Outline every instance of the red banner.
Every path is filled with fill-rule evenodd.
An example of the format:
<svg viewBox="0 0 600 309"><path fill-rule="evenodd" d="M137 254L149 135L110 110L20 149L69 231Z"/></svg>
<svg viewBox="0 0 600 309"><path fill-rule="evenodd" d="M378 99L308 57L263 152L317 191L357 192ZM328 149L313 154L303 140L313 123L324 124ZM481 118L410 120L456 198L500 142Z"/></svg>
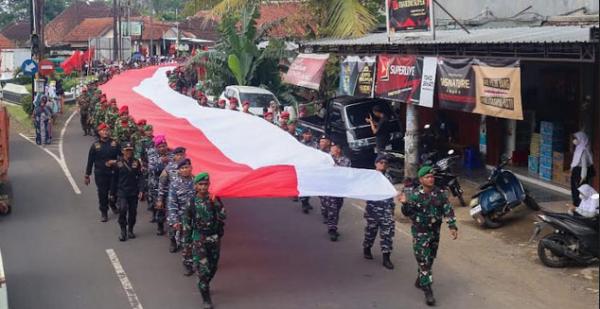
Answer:
<svg viewBox="0 0 600 309"><path fill-rule="evenodd" d="M377 61L377 68L375 92L375 96L387 99L409 103L419 102L420 90L422 71L422 58L418 60L417 56L410 55L406 56L380 55Z"/></svg>
<svg viewBox="0 0 600 309"><path fill-rule="evenodd" d="M285 75L284 74L283 80L285 83L317 90L319 89L323 73L325 69L325 66L329 57L329 54L300 54L294 61Z"/></svg>

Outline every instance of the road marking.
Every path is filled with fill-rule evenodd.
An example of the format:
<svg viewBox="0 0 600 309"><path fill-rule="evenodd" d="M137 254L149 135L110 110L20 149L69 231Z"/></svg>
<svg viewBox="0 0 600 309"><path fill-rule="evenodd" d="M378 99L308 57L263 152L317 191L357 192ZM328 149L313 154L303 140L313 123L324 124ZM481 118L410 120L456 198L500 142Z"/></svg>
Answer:
<svg viewBox="0 0 600 309"><path fill-rule="evenodd" d="M74 190L75 194L82 194L68 167L65 160L63 148L64 135L67 127L69 123L77 112L78 111L74 111L69 117L66 121L61 131L60 135L58 149L59 147L59 156L58 156L46 148L36 144L34 140L23 134L19 133L21 137L30 142L47 153L58 163L66 177L69 182Z"/></svg>
<svg viewBox="0 0 600 309"><path fill-rule="evenodd" d="M404 230L399 228L397 225L398 222L395 222L395 228L396 231L401 233L409 237L411 237L413 236ZM364 209L359 205L355 203L351 203L352 206L357 209L364 213ZM393 220L395 221L395 219Z"/></svg>
<svg viewBox="0 0 600 309"><path fill-rule="evenodd" d="M106 249L106 252L117 275L127 296L132 309L144 309L138 298L131 283L126 274L114 250L112 249Z"/></svg>

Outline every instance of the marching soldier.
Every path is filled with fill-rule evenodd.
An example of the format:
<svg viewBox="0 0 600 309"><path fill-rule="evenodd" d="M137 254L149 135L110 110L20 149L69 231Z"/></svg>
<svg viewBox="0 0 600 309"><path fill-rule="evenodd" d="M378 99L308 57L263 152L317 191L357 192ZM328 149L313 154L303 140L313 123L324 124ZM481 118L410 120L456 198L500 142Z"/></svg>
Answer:
<svg viewBox="0 0 600 309"><path fill-rule="evenodd" d="M136 222L137 213L138 199L142 199L144 190L144 179L142 173L142 166L140 161L133 156L134 146L129 142L122 145L122 149L123 155L113 167L114 171L112 185L113 187L112 191L117 193L117 203L119 211L119 217L118 221L121 233L119 239L121 241L125 241L136 237L133 231L134 226Z"/></svg>
<svg viewBox="0 0 600 309"><path fill-rule="evenodd" d="M101 214L101 222L107 222L107 214L109 206L115 214L118 213L117 209L115 205L114 192L111 192L111 182L113 174L112 165L115 164L120 151L118 143L109 137L109 127L102 122L97 128L99 139L93 143L89 151L87 164L85 174L85 185L89 185L90 181L90 177L93 167L94 173L94 177L97 188L99 201L99 207Z"/></svg>
<svg viewBox="0 0 600 309"><path fill-rule="evenodd" d="M157 235L160 236L164 235L164 224L166 216L164 206L161 210L157 208L157 203L159 200L159 178L162 172L171 159L166 139L164 135L156 135L153 140L154 147L149 149L147 157L148 159L148 203L153 213L151 223L157 222Z"/></svg>
<svg viewBox="0 0 600 309"><path fill-rule="evenodd" d="M84 132L84 136L91 135L89 124L89 114L90 104L91 104L87 93L87 89L83 89L81 94L77 99L77 105L79 106L80 120L82 128Z"/></svg>
<svg viewBox="0 0 600 309"><path fill-rule="evenodd" d="M167 205L171 202L170 195L171 197L172 184L176 178L178 172L177 167L179 162L185 158L185 147L177 147L173 152L172 158L164 168L159 177L158 195L156 205L157 212L165 212L173 206ZM168 225L168 234L170 241L170 246L169 251L172 253L176 252L179 248L179 243L178 234L171 224ZM164 208L166 203L166 209ZM167 223L171 223L168 220Z"/></svg>
<svg viewBox="0 0 600 309"><path fill-rule="evenodd" d="M182 159L177 165L177 175L170 184L168 200L167 219L170 229L174 231L177 244L182 247L182 259L184 270L184 276L190 276L193 274L192 256L190 244L184 241L187 236L182 228L181 217L184 211L188 206L194 195L194 180L191 163L190 159Z"/></svg>
<svg viewBox="0 0 600 309"><path fill-rule="evenodd" d="M304 128L300 142L305 145L309 147L317 149L318 145L316 141L314 140L313 135L311 129L307 128ZM301 203L302 209L302 211L306 214L308 214L311 209L313 209L313 208L310 204L310 197L300 197L299 199Z"/></svg>
<svg viewBox="0 0 600 309"><path fill-rule="evenodd" d="M113 138L119 142L123 143L128 142L136 143L132 139L133 135L138 131L138 129L134 121L129 115L128 105L123 105L119 110L119 119L115 123L115 127L113 133Z"/></svg>
<svg viewBox="0 0 600 309"><path fill-rule="evenodd" d="M395 225L394 214L395 206L393 198L377 201L367 201L364 216L367 222L365 229L365 235L363 245L365 259L373 260L373 256L371 250L378 232L380 237L380 244L383 257L383 266L388 269L393 269L394 267L390 260L391 252L393 248L393 238L395 234ZM384 174L387 178L388 161L387 157L383 155L378 155L375 161L375 169Z"/></svg>
<svg viewBox="0 0 600 309"><path fill-rule="evenodd" d="M339 215L341 208L343 205L344 199L340 197L321 197L321 201L325 204L326 212L326 216L325 218L328 229L328 233L331 241L337 241L339 234L337 231L338 229ZM346 167L350 167L351 163L349 159L342 154L342 150L340 145L332 142L331 147L331 154L336 166Z"/></svg>
<svg viewBox="0 0 600 309"><path fill-rule="evenodd" d="M319 145L318 143L319 150L329 154L330 153L331 141L330 137L326 135L322 135L319 140ZM319 197L321 203L321 207L320 208L324 224L327 224L327 216L328 218L327 211L329 202L328 197Z"/></svg>
<svg viewBox="0 0 600 309"><path fill-rule="evenodd" d="M202 295L204 308L208 309L213 308L210 292L210 282L214 277L217 270L220 253L220 245L224 232L224 221L226 218L225 210L220 199L214 199L209 196L209 191L210 181L208 173L199 173L194 179L194 185L195 195L191 200L188 206L184 211L182 220L183 228L188 236L186 240L190 246L192 254L193 266L198 278L198 287Z"/></svg>
<svg viewBox="0 0 600 309"><path fill-rule="evenodd" d="M435 182L432 166L423 166L418 170L418 174L420 185L407 194L402 194L400 198L402 204L402 213L412 221L411 231L413 238L413 248L416 259L418 263L418 276L414 286L424 291L427 305L431 306L435 305L435 300L431 286L432 284L432 274L431 270L436 256L440 238L440 229L444 217L447 218L447 222L450 230L450 237L457 240L458 234L455 215L446 195L440 188L435 187L434 182Z"/></svg>

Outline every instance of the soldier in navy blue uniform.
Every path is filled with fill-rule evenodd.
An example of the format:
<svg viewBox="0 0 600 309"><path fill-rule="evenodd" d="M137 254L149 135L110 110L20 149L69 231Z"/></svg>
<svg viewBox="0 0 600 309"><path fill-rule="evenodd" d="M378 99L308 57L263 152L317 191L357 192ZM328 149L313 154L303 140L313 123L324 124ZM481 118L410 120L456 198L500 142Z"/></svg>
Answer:
<svg viewBox="0 0 600 309"><path fill-rule="evenodd" d="M122 147L123 155L113 167L114 173L113 172L112 190L117 193L117 203L119 211L119 224L121 232L119 239L121 241L125 241L136 237L133 231L134 226L136 222L138 199L143 199L144 185L145 184L142 169L142 165L140 161L134 157L134 145L130 142L125 142Z"/></svg>
<svg viewBox="0 0 600 309"><path fill-rule="evenodd" d="M89 151L87 164L85 174L85 184L89 186L92 169L94 170L94 177L97 188L99 203L99 207L101 214L101 222L107 222L107 214L109 206L115 214L118 213L115 203L114 192L111 192L111 184L113 173L112 165L116 164L116 160L120 153L120 148L117 142L110 138L110 129L106 124L102 123L96 128L100 139L93 143Z"/></svg>

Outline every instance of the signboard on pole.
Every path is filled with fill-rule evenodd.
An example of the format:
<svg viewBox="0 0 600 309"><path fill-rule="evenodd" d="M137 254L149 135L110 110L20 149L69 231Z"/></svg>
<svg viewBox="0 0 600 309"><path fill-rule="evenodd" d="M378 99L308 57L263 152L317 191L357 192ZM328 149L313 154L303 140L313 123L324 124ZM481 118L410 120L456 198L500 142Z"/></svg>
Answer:
<svg viewBox="0 0 600 309"><path fill-rule="evenodd" d="M386 0L386 6L388 35L392 35L395 33L411 31L430 31L432 26L432 15L431 17L432 0Z"/></svg>
<svg viewBox="0 0 600 309"><path fill-rule="evenodd" d="M54 63L48 60L42 60L41 62L40 60L39 68L40 74L44 76L47 76L53 73L55 69L54 67Z"/></svg>
<svg viewBox="0 0 600 309"><path fill-rule="evenodd" d="M125 36L141 36L142 34L142 22L140 21L130 21L128 24L126 20L121 23L121 33ZM131 29L131 33L129 33L130 31Z"/></svg>
<svg viewBox="0 0 600 309"><path fill-rule="evenodd" d="M25 76L34 76L38 71L38 67L37 63L33 60L32 59L28 59L24 61L21 66L21 70Z"/></svg>

